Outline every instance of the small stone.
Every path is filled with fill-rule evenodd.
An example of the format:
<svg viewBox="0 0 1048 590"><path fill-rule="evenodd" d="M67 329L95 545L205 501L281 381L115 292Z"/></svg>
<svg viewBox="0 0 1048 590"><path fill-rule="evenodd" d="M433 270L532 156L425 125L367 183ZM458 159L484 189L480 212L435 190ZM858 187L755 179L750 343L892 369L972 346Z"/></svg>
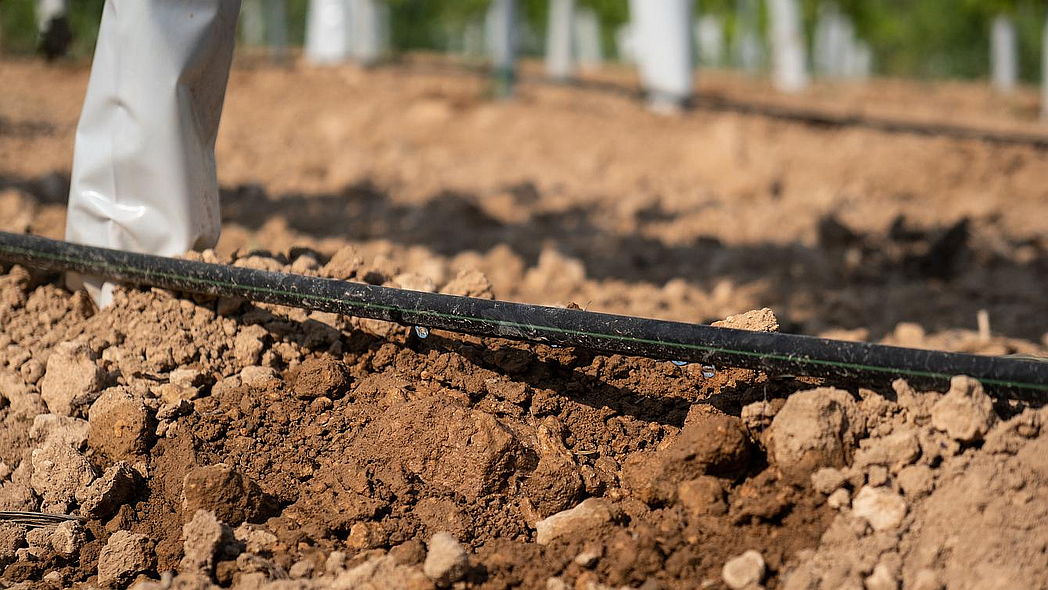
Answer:
<svg viewBox="0 0 1048 590"><path fill-rule="evenodd" d="M876 487L884 485L888 482L888 472L887 468L881 465L873 465L868 468L866 481L869 486Z"/></svg>
<svg viewBox="0 0 1048 590"><path fill-rule="evenodd" d="M423 566L423 571L427 577L440 587L446 587L464 578L470 567L468 554L464 547L451 535L443 531L434 535L429 542L429 550Z"/></svg>
<svg viewBox="0 0 1048 590"><path fill-rule="evenodd" d="M70 503L78 492L82 492L95 478L94 468L86 457L69 445L55 442L47 442L43 448L35 449L31 456L32 472L30 484L34 490L43 500L46 505L64 505Z"/></svg>
<svg viewBox="0 0 1048 590"><path fill-rule="evenodd" d="M76 415L96 399L103 383L104 373L97 363L97 357L87 345L79 342L64 342L55 347L48 359L46 372L40 383L41 396L51 412L64 416Z"/></svg>
<svg viewBox="0 0 1048 590"><path fill-rule="evenodd" d="M887 566L883 564L878 564L870 576L866 577L864 581L866 590L898 590L898 581Z"/></svg>
<svg viewBox="0 0 1048 590"><path fill-rule="evenodd" d="M123 587L130 583L138 574L148 572L154 568L156 561L150 541L147 535L125 531L117 531L111 536L99 555L98 562L98 583L103 586L112 587Z"/></svg>
<svg viewBox="0 0 1048 590"><path fill-rule="evenodd" d="M262 326L256 325L250 325L241 329L234 340L233 352L236 359L244 366L257 365L261 357L262 352L264 348L264 339L268 333Z"/></svg>
<svg viewBox="0 0 1048 590"><path fill-rule="evenodd" d="M279 383L279 376L273 368L269 367L255 366L246 366L239 375L242 385L247 387L262 388L272 384Z"/></svg>
<svg viewBox="0 0 1048 590"><path fill-rule="evenodd" d="M765 575L766 565L762 556L758 551L750 550L730 560L725 564L722 570L722 578L726 585L734 590L739 590L759 584Z"/></svg>
<svg viewBox="0 0 1048 590"><path fill-rule="evenodd" d="M207 375L201 369L187 368L179 368L171 371L168 376L168 380L170 384L185 388L196 388L204 385L207 380Z"/></svg>
<svg viewBox="0 0 1048 590"><path fill-rule="evenodd" d="M38 383L43 376L46 369L44 364L40 361L36 359L30 359L23 364L20 368L19 371L26 383L33 384Z"/></svg>
<svg viewBox="0 0 1048 590"><path fill-rule="evenodd" d="M200 393L198 388L172 383L167 383L159 387L156 392L161 401L165 404L176 404L185 401L190 401L199 397Z"/></svg>
<svg viewBox="0 0 1048 590"><path fill-rule="evenodd" d="M223 523L219 522L214 513L206 510L198 510L190 521L183 526L184 555L180 563L180 571L185 572L202 574L210 577L214 572L214 565L217 560L235 541L231 529Z"/></svg>
<svg viewBox="0 0 1048 590"><path fill-rule="evenodd" d="M740 418L748 430L752 433L759 433L770 427L778 409L775 404L769 401L759 401L744 406L741 411Z"/></svg>
<svg viewBox="0 0 1048 590"><path fill-rule="evenodd" d="M0 571L9 564L16 560L16 553L26 539L26 529L22 526L6 522L0 521Z"/></svg>
<svg viewBox="0 0 1048 590"><path fill-rule="evenodd" d="M361 552L366 550L371 549L384 545L388 540L388 536L383 528L380 524L371 522L359 522L352 525L346 541L347 546L357 552Z"/></svg>
<svg viewBox="0 0 1048 590"><path fill-rule="evenodd" d="M996 420L992 401L978 381L967 376L956 376L951 381L951 389L932 407L932 426L938 430L946 432L950 437L960 442L971 442L981 440Z"/></svg>
<svg viewBox="0 0 1048 590"><path fill-rule="evenodd" d="M315 568L314 564L310 561L305 560L294 563L287 572L292 579L302 579L309 578L312 574Z"/></svg>
<svg viewBox="0 0 1048 590"><path fill-rule="evenodd" d="M168 422L176 420L179 417L188 415L192 413L194 407L192 403L184 399L171 403L165 403L157 410L156 417L157 421L162 422Z"/></svg>
<svg viewBox="0 0 1048 590"><path fill-rule="evenodd" d="M332 551L325 561L325 571L329 574L336 574L344 570L347 557L346 553L342 551Z"/></svg>
<svg viewBox="0 0 1048 590"><path fill-rule="evenodd" d="M234 529L234 535L237 540L242 543L246 552L258 554L268 552L272 553L274 548L278 543L278 538L274 534L255 525L245 523Z"/></svg>
<svg viewBox="0 0 1048 590"><path fill-rule="evenodd" d="M916 431L909 429L894 432L886 437L863 440L863 447L856 452L854 461L856 466L881 465L896 471L912 463L920 454L920 446Z"/></svg>
<svg viewBox="0 0 1048 590"><path fill-rule="evenodd" d="M137 474L126 461L121 461L108 468L101 477L96 480L77 497L81 507L81 514L93 518L103 518L112 514L134 494L136 486Z"/></svg>
<svg viewBox="0 0 1048 590"><path fill-rule="evenodd" d="M907 504L901 496L888 488L864 486L856 496L852 503L853 515L866 519L875 531L882 531L894 528L900 525L907 512Z"/></svg>
<svg viewBox="0 0 1048 590"><path fill-rule="evenodd" d="M848 490L843 488L839 488L827 497L827 505L832 508L839 510L850 506L851 499Z"/></svg>
<svg viewBox="0 0 1048 590"><path fill-rule="evenodd" d="M32 439L42 444L52 441L63 443L68 445L79 451L83 450L87 442L90 430L89 422L81 419L55 414L40 414L35 416L29 434Z"/></svg>
<svg viewBox="0 0 1048 590"><path fill-rule="evenodd" d="M685 481L678 486L678 497L681 503L693 516L708 515L722 515L727 513L728 507L724 497L725 491L724 486L720 479L712 476L701 476L698 478Z"/></svg>
<svg viewBox="0 0 1048 590"><path fill-rule="evenodd" d="M88 419L91 427L89 438L89 445L114 460L133 459L140 457L149 449L155 438L155 425L149 408L126 387L113 387L105 390L91 406Z"/></svg>
<svg viewBox="0 0 1048 590"><path fill-rule="evenodd" d="M578 530L595 527L612 521L614 516L612 508L606 501L595 498L590 498L571 509L560 512L537 522L535 526L536 534L536 543L546 545L556 538Z"/></svg>
<svg viewBox="0 0 1048 590"><path fill-rule="evenodd" d="M460 272L454 279L447 283L441 291L447 294L457 295L485 299L495 299L492 286L487 277L481 271L474 269L467 269Z"/></svg>
<svg viewBox="0 0 1048 590"><path fill-rule="evenodd" d="M33 548L51 548L51 531L47 528L34 528L27 531L25 537L28 545Z"/></svg>
<svg viewBox="0 0 1048 590"><path fill-rule="evenodd" d="M832 493L843 485L846 480L845 476L839 469L828 467L820 469L812 474L811 480L813 488L820 493L828 495Z"/></svg>
<svg viewBox="0 0 1048 590"><path fill-rule="evenodd" d="M723 320L712 322L712 326L743 330L763 332L779 332L779 324L776 317L771 309L767 308L749 311L739 314L729 316Z"/></svg>
<svg viewBox="0 0 1048 590"><path fill-rule="evenodd" d="M432 279L416 273L401 273L393 278L392 281L395 287L407 290L432 293L436 291L436 287Z"/></svg>
<svg viewBox="0 0 1048 590"><path fill-rule="evenodd" d="M545 586L546 590L570 590L571 587L560 577L551 577L546 580Z"/></svg>
<svg viewBox="0 0 1048 590"><path fill-rule="evenodd" d="M932 492L935 486L935 478L933 470L927 465L919 464L909 466L901 470L896 477L896 482L903 493L907 498L914 499L920 498Z"/></svg>
<svg viewBox="0 0 1048 590"><path fill-rule="evenodd" d="M79 522L73 521L65 521L56 526L51 533L50 539L50 543L55 552L59 555L67 558L71 558L79 553L80 549L86 541L86 533L83 527Z"/></svg>
<svg viewBox="0 0 1048 590"><path fill-rule="evenodd" d="M590 568L594 567L597 563L601 556L601 550L594 548L590 548L581 552L572 560L581 567Z"/></svg>
<svg viewBox="0 0 1048 590"><path fill-rule="evenodd" d="M925 568L917 571L914 576L912 585L908 586L913 590L942 590L945 586L938 572L931 569Z"/></svg>

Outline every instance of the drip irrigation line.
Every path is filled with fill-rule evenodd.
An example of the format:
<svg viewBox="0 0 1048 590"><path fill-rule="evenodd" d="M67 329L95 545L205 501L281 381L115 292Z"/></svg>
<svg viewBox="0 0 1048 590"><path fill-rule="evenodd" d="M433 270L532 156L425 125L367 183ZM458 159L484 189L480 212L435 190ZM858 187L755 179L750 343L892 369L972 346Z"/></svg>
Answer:
<svg viewBox="0 0 1048 590"><path fill-rule="evenodd" d="M9 522L26 526L32 528L39 528L59 524L67 521L84 522L83 518L71 515L43 513L39 512L5 511L0 511L0 521Z"/></svg>
<svg viewBox="0 0 1048 590"><path fill-rule="evenodd" d="M783 106L758 102L744 101L700 92L696 97L696 107L700 109L732 112L747 115L752 115L822 127L860 127L891 134L904 134L965 140L974 140L998 145L1023 146L1041 150L1048 148L1048 136L1025 133L996 131L943 123L921 122L854 114L837 114L818 110Z"/></svg>
<svg viewBox="0 0 1048 590"><path fill-rule="evenodd" d="M68 243L35 236L0 233L0 260L53 270L102 276L110 279L192 293L241 298L253 301L388 321L406 325L551 345L581 347L603 352L709 365L755 369L774 375L806 376L858 381L867 386L885 385L897 378L905 378L915 386L945 388L954 374L974 377L995 395L1048 404L1048 363L1024 358L983 356L914 349L776 333L766 333L577 310L414 291L335 280L153 256Z"/></svg>

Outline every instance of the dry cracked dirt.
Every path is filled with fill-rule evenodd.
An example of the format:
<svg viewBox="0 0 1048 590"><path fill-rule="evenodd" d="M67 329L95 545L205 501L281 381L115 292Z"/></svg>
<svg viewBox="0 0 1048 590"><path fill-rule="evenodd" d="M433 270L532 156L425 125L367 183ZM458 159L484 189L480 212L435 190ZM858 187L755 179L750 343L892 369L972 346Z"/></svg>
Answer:
<svg viewBox="0 0 1048 590"><path fill-rule="evenodd" d="M960 375L941 391L918 391L902 380L877 391L856 381L827 382L721 367L709 378L700 367L432 331L424 339L409 326L145 288L118 288L113 306L99 311L52 273L0 264L0 510L73 514L81 520L34 528L0 522L0 588L543 589L1048 589L1048 408L990 397L977 382ZM628 98L568 88L524 87L513 103L489 103L477 81L443 71L276 68L243 64L234 71L219 149L225 235L216 249L192 257L207 261L429 291L561 305L773 331L779 330L985 354L1048 355L1047 155L1034 150L843 129L830 131L705 111L667 120L650 115ZM0 229L60 237L72 134L87 70L7 60L0 119ZM1022 122L1024 114L963 87L962 114L974 120ZM712 80L721 90L752 86L728 78ZM895 85L878 95L906 106ZM992 329L974 330L979 309Z"/></svg>

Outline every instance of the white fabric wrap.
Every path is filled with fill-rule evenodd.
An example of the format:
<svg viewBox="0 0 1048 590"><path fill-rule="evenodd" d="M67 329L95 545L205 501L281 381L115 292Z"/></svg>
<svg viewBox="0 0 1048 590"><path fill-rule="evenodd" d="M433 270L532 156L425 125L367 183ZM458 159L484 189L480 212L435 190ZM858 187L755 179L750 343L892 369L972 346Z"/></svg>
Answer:
<svg viewBox="0 0 1048 590"><path fill-rule="evenodd" d="M65 238L76 243L168 256L215 245L221 228L214 148L231 61L240 0L106 0L91 75L76 138ZM86 286L98 305L105 306L111 301L111 289L96 279L89 279Z"/></svg>

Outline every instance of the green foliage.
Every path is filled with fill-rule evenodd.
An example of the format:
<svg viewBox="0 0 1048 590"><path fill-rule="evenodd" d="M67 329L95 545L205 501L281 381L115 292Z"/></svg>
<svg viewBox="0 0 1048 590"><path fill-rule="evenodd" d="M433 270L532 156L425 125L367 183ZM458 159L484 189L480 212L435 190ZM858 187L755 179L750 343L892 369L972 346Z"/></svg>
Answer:
<svg viewBox="0 0 1048 590"><path fill-rule="evenodd" d="M876 71L881 74L922 78L987 76L989 64L989 32L992 19L1001 13L1014 19L1019 36L1021 76L1029 82L1039 82L1043 31L1046 15L1045 0L800 0L806 32L813 33L820 4L833 1L854 21L857 33L873 47ZM424 50L449 51L460 47L463 33L469 23L482 22L490 0L389 0L392 18L391 29L393 45L397 51ZM33 0L0 0L0 51L29 54L37 45ZM72 52L78 59L91 56L104 0L72 0L70 18L75 37ZM629 20L629 0L577 0L578 4L595 10L602 24L606 55L614 55L614 32ZM526 52L536 56L541 50L541 40L548 16L548 0L518 0L522 17L536 36L525 45ZM696 12L721 16L730 43L739 26L738 8L747 0L696 0ZM287 0L290 41L293 45L303 43L308 0ZM767 27L763 0L754 0L758 6L758 26Z"/></svg>

